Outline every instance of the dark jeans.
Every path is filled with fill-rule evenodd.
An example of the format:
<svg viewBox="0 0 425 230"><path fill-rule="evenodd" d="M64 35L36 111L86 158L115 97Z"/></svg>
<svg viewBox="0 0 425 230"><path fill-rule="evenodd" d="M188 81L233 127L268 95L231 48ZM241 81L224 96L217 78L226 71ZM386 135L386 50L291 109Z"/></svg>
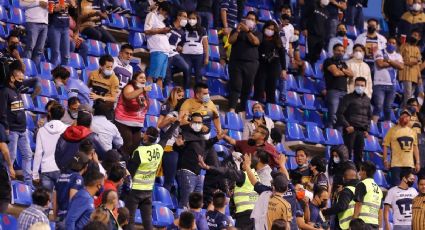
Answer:
<svg viewBox="0 0 425 230"><path fill-rule="evenodd" d="M202 193L203 189L203 183L202 176L194 173L187 170L178 170L177 173L177 179L179 187L179 208L188 207L189 195L193 192L198 192Z"/></svg>
<svg viewBox="0 0 425 230"><path fill-rule="evenodd" d="M381 112L384 111L384 119L385 121L389 121L391 120L391 116L392 104L395 98L395 93L394 86L390 85L376 85L374 86L373 87L373 95L372 95L374 107L373 108L373 115L376 116L380 116Z"/></svg>
<svg viewBox="0 0 425 230"><path fill-rule="evenodd" d="M344 143L347 147L349 154L350 160L353 155L353 161L357 167L362 162L364 146L364 131L360 131L355 128L355 131L349 134L344 129L344 136L343 134L344 142Z"/></svg>
<svg viewBox="0 0 425 230"><path fill-rule="evenodd" d="M48 24L27 22L25 25L26 35L26 44L25 48L24 57L27 58L32 59L35 63L37 66L40 62L40 58L44 51L44 46L47 38L48 30Z"/></svg>
<svg viewBox="0 0 425 230"><path fill-rule="evenodd" d="M125 140L123 145L121 148L121 153L125 161L129 160L134 150L140 145L141 141L141 127L133 127L122 124L118 122L114 122L117 127L123 139L124 140Z"/></svg>
<svg viewBox="0 0 425 230"><path fill-rule="evenodd" d="M230 61L229 66L229 75L230 79L229 81L230 87L229 104L229 108L236 109L238 100L240 97L240 110L244 111L245 109L246 103L249 97L256 74L258 69L259 63L258 61L250 61L252 62L244 61Z"/></svg>
<svg viewBox="0 0 425 230"><path fill-rule="evenodd" d="M204 28L208 29L210 28L209 24L209 20L213 20L213 16L211 12L198 12L198 14L201 20L201 24Z"/></svg>
<svg viewBox="0 0 425 230"><path fill-rule="evenodd" d="M357 7L352 5L348 5L347 7L346 14L346 24L348 25L355 26L359 34L363 33L364 27L364 23L363 8L361 7Z"/></svg>
<svg viewBox="0 0 425 230"><path fill-rule="evenodd" d="M55 184L60 175L60 171L52 171L54 172L49 172L41 173L41 183L44 188L51 192L52 192Z"/></svg>
<svg viewBox="0 0 425 230"><path fill-rule="evenodd" d="M188 54L182 54L184 59L186 62L189 68L189 74L185 79L185 86L190 86L191 78L191 73L193 68L196 83L202 82L202 72L204 56L203 54L198 55Z"/></svg>
<svg viewBox="0 0 425 230"><path fill-rule="evenodd" d="M164 152L162 159L162 163L163 167L164 183L163 187L170 191L176 177L178 158L179 157L178 152L172 151L170 152Z"/></svg>
<svg viewBox="0 0 425 230"><path fill-rule="evenodd" d="M117 43L116 39L107 31L103 28L100 26L95 26L97 27L92 27L84 29L82 32L82 34L86 35L89 39L99 40L105 43Z"/></svg>
<svg viewBox="0 0 425 230"><path fill-rule="evenodd" d="M153 229L152 220L152 191L147 191L131 190L129 194L125 203L126 207L129 211L130 217L129 223L126 228L130 230L134 229L135 215L137 209L139 209L141 214L144 229Z"/></svg>
<svg viewBox="0 0 425 230"><path fill-rule="evenodd" d="M254 219L251 219L251 214L252 210L248 210L243 212L237 213L235 215L236 223L235 227L239 229L248 230L254 229Z"/></svg>
<svg viewBox="0 0 425 230"><path fill-rule="evenodd" d="M170 57L169 56L168 64L166 80L166 84L171 84L173 81L173 73L172 68L176 69L183 72L184 82L184 88L189 90L190 86L191 72L190 68L188 64L185 60L182 55L178 54L177 55Z"/></svg>
<svg viewBox="0 0 425 230"><path fill-rule="evenodd" d="M324 37L320 37L316 35L310 34L309 35L307 38L308 46L308 51L307 58L311 65L315 65L313 64L316 63L317 60L319 60L321 52L324 47L326 42Z"/></svg>
<svg viewBox="0 0 425 230"><path fill-rule="evenodd" d="M275 93L276 89L277 79L279 79L282 69L279 61L274 61L270 63L260 62L259 68L254 83L255 87L254 88L254 100L260 101L264 101L264 92L266 95L266 103L276 103L275 97Z"/></svg>
<svg viewBox="0 0 425 230"><path fill-rule="evenodd" d="M50 26L49 29L48 34L49 36L48 41L51 48L52 54L51 63L55 66L59 65L59 64L63 65L67 65L69 63L70 55L70 46L69 27L62 27Z"/></svg>
<svg viewBox="0 0 425 230"><path fill-rule="evenodd" d="M411 167L392 167L390 168L391 178L390 183L391 187L399 185L401 181L400 172L405 169L411 169Z"/></svg>
<svg viewBox="0 0 425 230"><path fill-rule="evenodd" d="M328 119L326 125L327 128L332 128L336 121L336 114L339 104L339 103L342 98L342 97L346 95L346 93L345 91L335 90L328 90L325 98L327 107L328 109Z"/></svg>

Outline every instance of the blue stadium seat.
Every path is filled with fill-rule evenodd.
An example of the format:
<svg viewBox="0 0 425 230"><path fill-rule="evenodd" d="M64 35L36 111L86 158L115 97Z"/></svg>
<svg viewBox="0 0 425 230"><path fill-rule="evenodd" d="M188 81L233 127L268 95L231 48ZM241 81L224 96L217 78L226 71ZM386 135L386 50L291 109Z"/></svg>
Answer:
<svg viewBox="0 0 425 230"><path fill-rule="evenodd" d="M245 5L244 8L243 15L246 16L248 12L252 11L256 12L259 10L251 6Z"/></svg>
<svg viewBox="0 0 425 230"><path fill-rule="evenodd" d="M286 163L286 168L289 170L293 170L297 168L298 166L296 162L295 157L291 156L289 156Z"/></svg>
<svg viewBox="0 0 425 230"><path fill-rule="evenodd" d="M270 10L273 10L274 8L275 3L274 2L276 1L272 0L260 0L259 3L259 8Z"/></svg>
<svg viewBox="0 0 425 230"><path fill-rule="evenodd" d="M38 75L37 68L35 64L32 60L27 58L24 58L22 59L24 64L26 68L25 71L25 75L31 77L37 76Z"/></svg>
<svg viewBox="0 0 425 230"><path fill-rule="evenodd" d="M306 45L307 41L306 36L305 38L304 34L301 33L299 36L298 44L299 43L301 45Z"/></svg>
<svg viewBox="0 0 425 230"><path fill-rule="evenodd" d="M291 91L287 91L286 98L286 104L287 106L291 106L299 108L302 108L303 106L299 96L296 92Z"/></svg>
<svg viewBox="0 0 425 230"><path fill-rule="evenodd" d="M208 78L207 82L209 90L210 95L214 96L215 95L219 95L225 97L227 97L229 94L227 84L220 79L210 78Z"/></svg>
<svg viewBox="0 0 425 230"><path fill-rule="evenodd" d="M105 24L109 27L115 28L118 29L123 29L128 27L127 23L128 23L127 19L125 17L118 14L112 14L108 16L108 20L106 20L107 24Z"/></svg>
<svg viewBox="0 0 425 230"><path fill-rule="evenodd" d="M315 74L314 76L311 77L313 78L322 80L323 78L323 63L317 62L317 64L316 62L314 66Z"/></svg>
<svg viewBox="0 0 425 230"><path fill-rule="evenodd" d="M0 25L0 37L6 39L7 38L7 34L5 29L3 25ZM1 16L1 11L0 14ZM1 17L0 20L1 22Z"/></svg>
<svg viewBox="0 0 425 230"><path fill-rule="evenodd" d="M228 135L232 138L236 140L242 140L242 132L233 130L229 130Z"/></svg>
<svg viewBox="0 0 425 230"><path fill-rule="evenodd" d="M275 147L276 151L282 154L285 152L285 149L283 144L281 143L279 143L275 145Z"/></svg>
<svg viewBox="0 0 425 230"><path fill-rule="evenodd" d="M307 77L311 77L314 78L315 73L310 63L306 61L305 62L306 68L305 72L305 76Z"/></svg>
<svg viewBox="0 0 425 230"><path fill-rule="evenodd" d="M218 33L216 29L209 29L208 32L208 38L209 44L214 45L219 45L219 42Z"/></svg>
<svg viewBox="0 0 425 230"><path fill-rule="evenodd" d="M323 128L324 128L323 118L322 117L318 111L314 110L305 110L304 113L304 124L313 123L317 125L318 127Z"/></svg>
<svg viewBox="0 0 425 230"><path fill-rule="evenodd" d="M159 176L155 177L155 186L157 186L162 187L164 183L164 177L162 176Z"/></svg>
<svg viewBox="0 0 425 230"><path fill-rule="evenodd" d="M297 92L304 93L314 94L318 94L319 92L316 85L315 81L310 79L307 77L299 76L297 79L298 84L299 88L298 88Z"/></svg>
<svg viewBox="0 0 425 230"><path fill-rule="evenodd" d="M304 121L303 117L303 113L302 111L298 109L293 107L287 106L285 110L284 111L284 120L287 122L303 123Z"/></svg>
<svg viewBox="0 0 425 230"><path fill-rule="evenodd" d="M34 104L35 108L34 111L44 113L46 113L45 107L48 102L50 99L50 98L42 96L37 96L34 100Z"/></svg>
<svg viewBox="0 0 425 230"><path fill-rule="evenodd" d="M246 119L252 119L253 115L252 108L255 103L258 103L258 101L250 100L248 100L246 106L245 110L246 114L246 116L245 114Z"/></svg>
<svg viewBox="0 0 425 230"><path fill-rule="evenodd" d="M70 73L70 77L76 79L80 78L79 77L78 73L75 68L74 68L70 66L62 66L65 67Z"/></svg>
<svg viewBox="0 0 425 230"><path fill-rule="evenodd" d="M83 69L80 76L80 80L84 82L86 84L88 84L89 79L90 75L93 70Z"/></svg>
<svg viewBox="0 0 425 230"><path fill-rule="evenodd" d="M31 187L18 180L12 180L11 182L12 196L11 200L11 204L15 204L25 206L30 206L32 203L32 191Z"/></svg>
<svg viewBox="0 0 425 230"><path fill-rule="evenodd" d="M91 39L87 39L86 42L86 43L88 47L88 55L95 56L101 56L105 54L104 44L100 41Z"/></svg>
<svg viewBox="0 0 425 230"><path fill-rule="evenodd" d="M379 124L381 136L382 137L384 138L387 133L388 132L390 128L394 126L394 125L395 124L390 121L383 121L385 122L380 122Z"/></svg>
<svg viewBox="0 0 425 230"><path fill-rule="evenodd" d="M57 88L57 98L60 100L68 100L68 93L66 87L63 85Z"/></svg>
<svg viewBox="0 0 425 230"><path fill-rule="evenodd" d="M347 29L347 37L353 40L355 40L357 37L358 36L358 32L355 26L350 25L346 25Z"/></svg>
<svg viewBox="0 0 425 230"><path fill-rule="evenodd" d="M9 23L21 25L25 24L25 17L24 12L23 10L19 8L14 7L9 9Z"/></svg>
<svg viewBox="0 0 425 230"><path fill-rule="evenodd" d="M264 21L265 22L271 20L273 20L273 16L271 11L264 9L260 9L258 13L259 19L260 21Z"/></svg>
<svg viewBox="0 0 425 230"><path fill-rule="evenodd" d="M133 14L133 8L132 10L131 2L128 0L119 0L118 2L119 6L123 9L129 10L131 14L132 12Z"/></svg>
<svg viewBox="0 0 425 230"><path fill-rule="evenodd" d="M140 211L140 209L136 209L135 218L135 223L138 224L142 224L143 220L142 222L142 217Z"/></svg>
<svg viewBox="0 0 425 230"><path fill-rule="evenodd" d="M10 3L11 1L11 6L19 8L21 8L19 2L19 0L11 0Z"/></svg>
<svg viewBox="0 0 425 230"><path fill-rule="evenodd" d="M243 121L239 114L232 112L227 112L225 117L225 121L226 127L227 129L239 131L243 131L243 125L244 127Z"/></svg>
<svg viewBox="0 0 425 230"><path fill-rule="evenodd" d="M132 32L129 34L129 38L128 40L129 44L131 44L135 49L139 48L143 48L146 47L145 36L145 35L140 32Z"/></svg>
<svg viewBox="0 0 425 230"><path fill-rule="evenodd" d="M120 45L116 43L107 43L106 46L106 53L114 57L118 57L120 49Z"/></svg>
<svg viewBox="0 0 425 230"><path fill-rule="evenodd" d="M157 186L155 186L153 190L153 194L152 201L161 203L165 206L171 209L175 209L177 207L174 207L171 196L168 190L163 187Z"/></svg>
<svg viewBox="0 0 425 230"><path fill-rule="evenodd" d="M42 79L40 80L41 90L40 95L43 96L54 98L57 98L58 94L55 84L52 81L44 79Z"/></svg>
<svg viewBox="0 0 425 230"><path fill-rule="evenodd" d="M131 16L128 20L128 29L132 31L139 32L144 32L144 22L140 17L136 16Z"/></svg>
<svg viewBox="0 0 425 230"><path fill-rule="evenodd" d="M99 64L99 58L97 57L92 56L88 56L87 59L87 67L85 67L89 70L95 70L99 69L100 65Z"/></svg>
<svg viewBox="0 0 425 230"><path fill-rule="evenodd" d="M389 188L390 186L387 181L384 173L382 170L377 170L374 175L374 180L378 186L379 185L381 187L385 188Z"/></svg>
<svg viewBox="0 0 425 230"><path fill-rule="evenodd" d="M85 68L85 65L82 57L77 53L71 52L70 55L70 60L68 65L73 68L80 70Z"/></svg>
<svg viewBox="0 0 425 230"><path fill-rule="evenodd" d="M288 74L287 76L286 83L286 90L289 91L297 91L299 87L298 86L298 85L297 81L296 81L294 76L292 74Z"/></svg>
<svg viewBox="0 0 425 230"><path fill-rule="evenodd" d="M286 134L286 141L304 141L305 139L305 138L301 125L292 122L288 122L286 125L285 136Z"/></svg>
<svg viewBox="0 0 425 230"><path fill-rule="evenodd" d="M33 152L35 151L36 146L34 134L33 132L27 129L27 134L29 141L30 147Z"/></svg>
<svg viewBox="0 0 425 230"><path fill-rule="evenodd" d="M205 70L205 74L207 77L222 78L224 75L224 70L222 66L219 62L210 61L206 67Z"/></svg>
<svg viewBox="0 0 425 230"><path fill-rule="evenodd" d="M148 94L149 98L154 99L156 99L162 101L164 99L161 88L155 83L153 83L149 85L153 88L152 89Z"/></svg>
<svg viewBox="0 0 425 230"><path fill-rule="evenodd" d="M146 114L155 116L159 116L160 114L161 104L158 100L154 99L149 99L149 106L148 110Z"/></svg>
<svg viewBox="0 0 425 230"><path fill-rule="evenodd" d="M323 49L322 50L320 54L319 60L316 62L320 63L323 63L324 61L328 56L327 52Z"/></svg>
<svg viewBox="0 0 425 230"><path fill-rule="evenodd" d="M376 165L377 169L382 170L386 170L383 163L383 155L382 157L379 153L371 152L366 152L364 155L365 160L367 160L371 161Z"/></svg>
<svg viewBox="0 0 425 230"><path fill-rule="evenodd" d="M35 128L34 120L31 114L27 111L25 112L26 118L27 129L30 129L28 130L33 131Z"/></svg>
<svg viewBox="0 0 425 230"><path fill-rule="evenodd" d="M308 123L307 125L306 123L306 136L305 141L308 142L318 144L324 144L325 142L325 141L322 130L317 125L312 123Z"/></svg>
<svg viewBox="0 0 425 230"><path fill-rule="evenodd" d="M158 117L149 115L147 115L145 116L144 127L145 129L151 126L153 127L157 127L158 119Z"/></svg>
<svg viewBox="0 0 425 230"><path fill-rule="evenodd" d="M210 45L209 48L209 59L212 61L219 61L220 59L219 46L215 45Z"/></svg>
<svg viewBox="0 0 425 230"><path fill-rule="evenodd" d="M327 112L328 110L326 106L326 104L322 98L316 98L316 108L323 112Z"/></svg>
<svg viewBox="0 0 425 230"><path fill-rule="evenodd" d="M374 136L380 137L381 135L381 133L379 131L378 126L375 122L371 120L370 123L370 127L369 134L373 135Z"/></svg>
<svg viewBox="0 0 425 230"><path fill-rule="evenodd" d="M152 216L152 224L156 227L166 227L172 225L174 221L174 215L172 211L168 208L167 207L160 204L155 204L153 205Z"/></svg>
<svg viewBox="0 0 425 230"><path fill-rule="evenodd" d="M326 146L325 151L325 157L328 161L331 157L332 153L331 152L331 148L333 147L329 146Z"/></svg>
<svg viewBox="0 0 425 230"><path fill-rule="evenodd" d="M266 106L266 111L265 111L268 117L274 121L281 121L284 119L283 110L281 106L277 104L273 104L269 103Z"/></svg>
<svg viewBox="0 0 425 230"><path fill-rule="evenodd" d="M341 133L338 130L334 129L326 128L325 130L325 134L326 138L325 143L327 145L337 145L344 144L343 138Z"/></svg>
<svg viewBox="0 0 425 230"><path fill-rule="evenodd" d="M193 89L186 89L185 92L185 98L193 98L194 97L194 93Z"/></svg>
<svg viewBox="0 0 425 230"><path fill-rule="evenodd" d="M52 79L51 71L55 68L54 67L51 63L47 62L41 62L40 65L40 74L41 78L49 80L53 80Z"/></svg>
<svg viewBox="0 0 425 230"><path fill-rule="evenodd" d="M10 229L10 230L14 229L18 229L19 224L18 223L17 219L14 216L6 214L0 214L0 229Z"/></svg>
<svg viewBox="0 0 425 230"><path fill-rule="evenodd" d="M374 136L370 135L366 138L364 138L364 142L365 146L364 147L364 151L371 152L377 152L382 153L382 149L379 143L378 138L377 138Z"/></svg>
<svg viewBox="0 0 425 230"><path fill-rule="evenodd" d="M303 97L302 96L304 106L302 107L305 109L311 110L315 110L318 109L317 107L315 95L313 94L304 94Z"/></svg>
<svg viewBox="0 0 425 230"><path fill-rule="evenodd" d="M300 58L303 60L307 59L306 58L307 49L306 45L302 44L299 44L299 48Z"/></svg>
<svg viewBox="0 0 425 230"><path fill-rule="evenodd" d="M0 21L5 22L9 21L8 20L8 15L6 9L5 10L4 5L0 5ZM7 1L9 0L4 0Z"/></svg>
<svg viewBox="0 0 425 230"><path fill-rule="evenodd" d="M30 95L28 94L21 94L21 96L24 106L25 110L34 111L35 109L35 107L32 99Z"/></svg>

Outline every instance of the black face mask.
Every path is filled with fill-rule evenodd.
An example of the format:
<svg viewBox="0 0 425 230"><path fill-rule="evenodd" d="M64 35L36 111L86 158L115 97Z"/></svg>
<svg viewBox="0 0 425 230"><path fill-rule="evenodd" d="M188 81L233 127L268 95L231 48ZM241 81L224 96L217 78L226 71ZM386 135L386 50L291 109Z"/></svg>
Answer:
<svg viewBox="0 0 425 230"><path fill-rule="evenodd" d="M405 183L409 186L407 187L412 187L414 185L414 181L408 181Z"/></svg>
<svg viewBox="0 0 425 230"><path fill-rule="evenodd" d="M368 26L367 28L367 32L370 34L374 33L376 30L376 28L371 26Z"/></svg>
<svg viewBox="0 0 425 230"><path fill-rule="evenodd" d="M15 80L14 84L16 89L18 89L18 90L22 88L23 84L23 81L17 81Z"/></svg>
<svg viewBox="0 0 425 230"><path fill-rule="evenodd" d="M328 202L324 202L322 200L318 207L321 209L326 207L327 203Z"/></svg>
<svg viewBox="0 0 425 230"><path fill-rule="evenodd" d="M343 180L343 182L344 186L355 185L360 181L357 179L352 179L350 180Z"/></svg>
<svg viewBox="0 0 425 230"><path fill-rule="evenodd" d="M256 141L254 139L250 138L247 140L248 145L251 146L255 146L256 145Z"/></svg>
<svg viewBox="0 0 425 230"><path fill-rule="evenodd" d="M344 31L337 31L337 35L341 37L342 37L346 35L346 32Z"/></svg>

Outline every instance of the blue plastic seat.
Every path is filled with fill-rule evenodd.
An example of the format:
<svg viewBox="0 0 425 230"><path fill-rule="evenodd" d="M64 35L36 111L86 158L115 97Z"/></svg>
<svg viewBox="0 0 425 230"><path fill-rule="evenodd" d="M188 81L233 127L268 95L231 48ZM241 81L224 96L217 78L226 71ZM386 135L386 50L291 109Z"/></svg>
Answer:
<svg viewBox="0 0 425 230"><path fill-rule="evenodd" d="M295 157L291 156L289 156L286 163L286 168L290 170L293 170L297 168L298 166L296 162Z"/></svg>
<svg viewBox="0 0 425 230"><path fill-rule="evenodd" d="M346 25L347 29L347 33L346 34L348 38L353 39L353 40L357 38L358 34L358 32L355 26L350 25Z"/></svg>
<svg viewBox="0 0 425 230"><path fill-rule="evenodd" d="M287 122L303 123L304 122L303 115L302 111L298 109L293 107L287 106L285 110L284 111L284 120Z"/></svg>
<svg viewBox="0 0 425 230"><path fill-rule="evenodd" d="M129 38L128 40L129 44L131 44L135 49L138 48L142 48L146 47L146 40L145 35L140 32L132 32L129 34Z"/></svg>
<svg viewBox="0 0 425 230"><path fill-rule="evenodd" d="M220 79L212 78L208 78L207 82L209 90L210 95L218 95L226 97L229 95L227 84Z"/></svg>
<svg viewBox="0 0 425 230"><path fill-rule="evenodd" d="M107 21L107 26L110 27L118 29L123 29L128 27L127 23L128 23L127 19L119 14L110 14Z"/></svg>
<svg viewBox="0 0 425 230"><path fill-rule="evenodd" d="M306 65L305 74L306 77L310 77L314 78L315 73L310 63L306 61L305 62L305 67Z"/></svg>
<svg viewBox="0 0 425 230"><path fill-rule="evenodd" d="M119 6L123 9L129 10L131 14L133 10L131 4L129 0L119 0L118 2Z"/></svg>
<svg viewBox="0 0 425 230"><path fill-rule="evenodd" d="M27 129L31 130L32 132L35 128L34 120L31 114L27 111L25 113L26 117L26 121Z"/></svg>
<svg viewBox="0 0 425 230"><path fill-rule="evenodd" d="M286 141L304 141L305 139L305 137L302 128L299 124L292 122L288 122L286 125L285 136L286 134Z"/></svg>
<svg viewBox="0 0 425 230"><path fill-rule="evenodd" d="M174 221L174 215L172 211L167 207L160 204L153 204L152 217L152 224L156 227L166 227L172 225Z"/></svg>
<svg viewBox="0 0 425 230"><path fill-rule="evenodd" d="M215 45L210 45L209 48L209 59L212 61L219 61L220 59L219 46Z"/></svg>
<svg viewBox="0 0 425 230"><path fill-rule="evenodd" d="M299 48L300 58L303 60L307 59L306 58L307 48L305 44L299 44Z"/></svg>
<svg viewBox="0 0 425 230"><path fill-rule="evenodd" d="M374 136L380 137L381 135L381 133L379 131L378 126L375 122L371 120L370 123L370 127L369 134L373 135Z"/></svg>
<svg viewBox="0 0 425 230"><path fill-rule="evenodd" d="M246 116L245 114L246 119L252 119L253 117L253 115L252 108L254 104L258 103L258 101L250 100L248 100L246 104L246 109L245 107Z"/></svg>
<svg viewBox="0 0 425 230"><path fill-rule="evenodd" d="M25 75L31 77L37 76L38 75L37 68L35 64L32 60L27 58L24 58L22 59L24 64L26 68L25 71Z"/></svg>
<svg viewBox="0 0 425 230"><path fill-rule="evenodd" d="M154 99L156 99L162 101L164 99L163 96L161 88L155 83L154 83L150 85L152 88L151 90L148 94L149 98Z"/></svg>
<svg viewBox="0 0 425 230"><path fill-rule="evenodd" d="M159 101L155 99L149 99L149 108L147 112L148 115L159 116L160 114L161 105Z"/></svg>
<svg viewBox="0 0 425 230"><path fill-rule="evenodd" d="M382 170L376 170L375 174L374 175L374 180L377 185L384 188L389 188L390 186L387 181L384 173Z"/></svg>
<svg viewBox="0 0 425 230"><path fill-rule="evenodd" d="M5 22L9 21L8 20L8 15L6 9L5 10L4 5L1 5L0 8L0 21ZM5 2L8 2L8 0L5 0Z"/></svg>
<svg viewBox="0 0 425 230"><path fill-rule="evenodd" d="M225 117L226 127L227 129L239 131L243 131L243 124L244 126L242 119L239 115L239 114L232 112L227 112Z"/></svg>
<svg viewBox="0 0 425 230"><path fill-rule="evenodd" d="M152 126L153 127L157 127L158 119L158 117L149 115L146 115L145 118L144 124L144 128L147 128Z"/></svg>
<svg viewBox="0 0 425 230"><path fill-rule="evenodd" d="M18 229L18 222L16 218L14 216L6 214L1 214L0 212L0 229L10 229L10 230L14 229Z"/></svg>
<svg viewBox="0 0 425 230"><path fill-rule="evenodd" d="M264 9L260 9L258 14L259 16L259 20L262 21L268 21L273 19L273 16L271 11Z"/></svg>
<svg viewBox="0 0 425 230"><path fill-rule="evenodd" d="M101 56L105 54L104 45L101 41L91 39L87 39L86 42L86 43L88 47L88 55L95 56Z"/></svg>
<svg viewBox="0 0 425 230"><path fill-rule="evenodd" d="M70 58L69 63L68 65L73 68L78 69L84 69L85 67L85 65L83 59L80 54L72 52L71 54L70 52Z"/></svg>
<svg viewBox="0 0 425 230"><path fill-rule="evenodd" d="M228 135L232 138L236 140L242 140L242 132L233 130L229 130L229 131Z"/></svg>
<svg viewBox="0 0 425 230"><path fill-rule="evenodd" d="M245 5L244 8L243 15L247 15L248 12L252 11L256 12L259 10L257 9L252 6Z"/></svg>
<svg viewBox="0 0 425 230"><path fill-rule="evenodd" d="M25 24L25 18L24 11L22 9L15 7L13 7L9 9L9 23L21 25Z"/></svg>
<svg viewBox="0 0 425 230"><path fill-rule="evenodd" d="M323 79L323 63L317 62L317 64L316 62L314 66L315 74L314 76L311 76L316 79Z"/></svg>
<svg viewBox="0 0 425 230"><path fill-rule="evenodd" d="M93 70L83 69L81 74L80 76L80 80L84 82L86 84L88 84L89 79L90 75Z"/></svg>
<svg viewBox="0 0 425 230"><path fill-rule="evenodd" d="M337 130L336 129L326 128L325 130L325 134L326 138L325 143L327 145L339 145L344 144L343 138L341 133Z"/></svg>
<svg viewBox="0 0 425 230"><path fill-rule="evenodd" d="M318 109L317 107L315 95L313 94L304 94L302 98L303 100L303 104L304 104L303 108L310 110L314 110Z"/></svg>
<svg viewBox="0 0 425 230"><path fill-rule="evenodd" d="M219 45L219 42L218 33L216 29L209 29L208 32L208 38L209 44L214 45Z"/></svg>
<svg viewBox="0 0 425 230"><path fill-rule="evenodd" d="M297 81L296 81L294 76L292 74L288 74L287 76L286 83L286 90L289 91L297 91L299 87L298 86L298 85Z"/></svg>
<svg viewBox="0 0 425 230"><path fill-rule="evenodd" d="M317 94L319 93L317 89L317 87L315 81L307 77L299 76L297 79L298 85L299 87L297 91L298 92L302 93Z"/></svg>
<svg viewBox="0 0 425 230"><path fill-rule="evenodd" d="M144 23L142 19L140 17L136 16L131 16L128 20L128 29L132 31L139 32L144 32Z"/></svg>
<svg viewBox="0 0 425 230"><path fill-rule="evenodd" d="M7 35L5 27L2 25L0 25L0 37L6 39L7 37ZM0 13L1 15L1 11ZM1 22L1 18L0 20Z"/></svg>
<svg viewBox="0 0 425 230"><path fill-rule="evenodd" d="M43 96L54 98L56 98L58 97L58 93L55 85L52 81L44 79L42 79L40 80L41 90L40 95Z"/></svg>
<svg viewBox="0 0 425 230"><path fill-rule="evenodd" d="M289 106L300 108L304 107L303 106L301 100L299 96L296 92L291 91L287 91L286 98L286 105Z"/></svg>
<svg viewBox="0 0 425 230"><path fill-rule="evenodd" d="M106 50L107 54L108 54L114 57L118 57L120 50L120 45L116 43L107 43L106 46Z"/></svg>
<svg viewBox="0 0 425 230"><path fill-rule="evenodd" d="M140 211L140 209L136 209L135 218L135 223L138 224L142 224L143 220L142 222L142 217Z"/></svg>
<svg viewBox="0 0 425 230"><path fill-rule="evenodd" d="M313 123L317 125L318 127L323 128L324 128L324 125L322 117L318 111L310 110L305 110L304 113L304 124Z"/></svg>
<svg viewBox="0 0 425 230"><path fill-rule="evenodd" d="M46 105L50 99L50 98L42 96L38 96L34 99L34 103L35 111L37 112L46 113L45 107Z"/></svg>
<svg viewBox="0 0 425 230"><path fill-rule="evenodd" d="M54 67L51 63L47 62L41 62L40 65L40 74L41 78L49 80L53 80L52 79L51 71L55 68Z"/></svg>
<svg viewBox="0 0 425 230"><path fill-rule="evenodd" d="M70 78L78 79L79 77L78 73L75 68L74 68L70 66L62 66L65 68L70 72Z"/></svg>
<svg viewBox="0 0 425 230"><path fill-rule="evenodd" d="M269 103L266 106L266 111L265 111L268 117L274 121L281 121L284 119L283 110L281 106L277 104L273 104Z"/></svg>
<svg viewBox="0 0 425 230"><path fill-rule="evenodd" d="M223 75L224 77L224 70L222 66L219 62L211 61L210 61L206 67L205 70L205 74L207 77L222 78Z"/></svg>
<svg viewBox="0 0 425 230"><path fill-rule="evenodd" d="M185 98L194 98L194 93L193 89L185 89Z"/></svg>
<svg viewBox="0 0 425 230"><path fill-rule="evenodd" d="M325 142L325 141L322 130L316 124L312 123L308 123L307 125L306 123L306 136L305 141L308 142L318 144L324 144Z"/></svg>
<svg viewBox="0 0 425 230"><path fill-rule="evenodd" d="M171 196L168 190L163 187L157 186L155 186L153 190L153 194L152 201L154 202L158 202L171 209L173 209L175 208L173 204Z"/></svg>
<svg viewBox="0 0 425 230"><path fill-rule="evenodd" d="M25 206L30 206L32 203L32 191L31 187L27 185L20 181L14 180L11 181L12 195L11 204L15 204Z"/></svg>
<svg viewBox="0 0 425 230"><path fill-rule="evenodd" d="M383 155L382 157L379 153L371 152L366 152L364 155L365 160L367 160L371 161L376 165L377 169L381 170L385 170L384 164L383 161Z"/></svg>
<svg viewBox="0 0 425 230"><path fill-rule="evenodd" d="M99 64L99 58L97 57L92 56L88 56L87 59L87 69L90 70L95 70L99 69L100 65Z"/></svg>
<svg viewBox="0 0 425 230"><path fill-rule="evenodd" d="M275 145L275 147L276 151L282 154L285 152L284 145L281 143L279 143Z"/></svg>
<svg viewBox="0 0 425 230"><path fill-rule="evenodd" d="M395 124L390 121L384 121L386 122L381 122L379 123L380 131L381 134L383 138L385 137L390 128L394 126L394 125Z"/></svg>
<svg viewBox="0 0 425 230"><path fill-rule="evenodd" d="M366 138L364 138L364 142L365 146L364 147L364 151L371 152L377 152L382 153L382 149L379 143L378 138L377 138L374 136L370 135Z"/></svg>
<svg viewBox="0 0 425 230"><path fill-rule="evenodd" d="M21 94L21 96L24 106L25 110L34 111L35 109L35 107L32 99L30 95L28 94Z"/></svg>
<svg viewBox="0 0 425 230"><path fill-rule="evenodd" d="M19 2L19 0L11 0L10 3L11 1L11 6L19 8L21 8Z"/></svg>

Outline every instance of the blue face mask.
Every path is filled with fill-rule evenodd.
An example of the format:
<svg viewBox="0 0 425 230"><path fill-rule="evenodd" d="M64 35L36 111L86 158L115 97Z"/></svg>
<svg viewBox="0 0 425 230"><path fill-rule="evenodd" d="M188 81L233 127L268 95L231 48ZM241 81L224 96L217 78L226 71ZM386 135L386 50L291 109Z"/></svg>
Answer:
<svg viewBox="0 0 425 230"><path fill-rule="evenodd" d="M203 95L202 98L202 102L204 103L208 103L210 101L210 97L209 94L205 94L207 95Z"/></svg>
<svg viewBox="0 0 425 230"><path fill-rule="evenodd" d="M264 116L264 112L256 111L255 111L253 115L254 118L260 118Z"/></svg>
<svg viewBox="0 0 425 230"><path fill-rule="evenodd" d="M392 53L396 50L396 46L391 44L387 44L386 50L390 53Z"/></svg>

